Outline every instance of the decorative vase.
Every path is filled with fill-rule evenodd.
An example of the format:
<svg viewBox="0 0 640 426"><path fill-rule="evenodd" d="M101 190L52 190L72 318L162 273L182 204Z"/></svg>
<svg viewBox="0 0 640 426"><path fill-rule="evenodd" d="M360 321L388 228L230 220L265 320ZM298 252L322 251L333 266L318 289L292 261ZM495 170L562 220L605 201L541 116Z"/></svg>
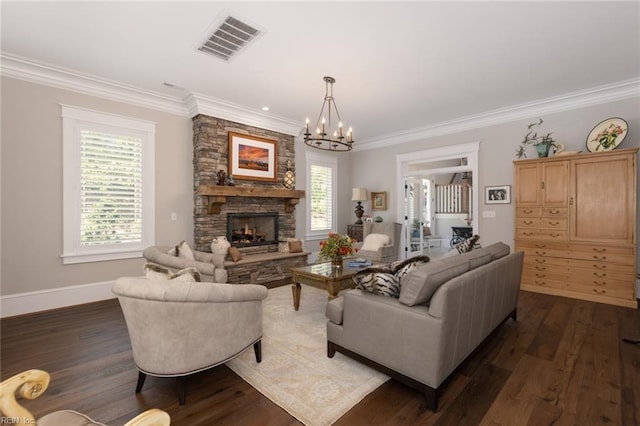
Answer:
<svg viewBox="0 0 640 426"><path fill-rule="evenodd" d="M337 255L331 259L331 263L332 267L334 267L339 268L343 266L343 259L341 255Z"/></svg>
<svg viewBox="0 0 640 426"><path fill-rule="evenodd" d="M548 157L549 152L552 145L550 144L545 143L541 143L536 145L535 145L538 156L540 158Z"/></svg>
<svg viewBox="0 0 640 426"><path fill-rule="evenodd" d="M294 189L295 187L295 177L294 173L291 168L291 162L289 159L287 162L286 171L284 175L283 182L284 187L287 189Z"/></svg>
<svg viewBox="0 0 640 426"><path fill-rule="evenodd" d="M226 236L219 236L214 238L211 244L211 253L216 254L226 255L231 245L229 241L227 240Z"/></svg>

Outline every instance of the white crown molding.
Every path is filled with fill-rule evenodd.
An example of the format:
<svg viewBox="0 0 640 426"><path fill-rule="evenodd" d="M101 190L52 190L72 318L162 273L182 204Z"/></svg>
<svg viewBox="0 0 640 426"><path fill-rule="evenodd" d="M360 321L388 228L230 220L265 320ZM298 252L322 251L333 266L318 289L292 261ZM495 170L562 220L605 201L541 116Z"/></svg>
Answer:
<svg viewBox="0 0 640 426"><path fill-rule="evenodd" d="M222 100L194 93L187 92L183 97L172 96L146 90L48 64L0 51L0 75L39 84L139 106L183 116L192 117L198 114L204 114L274 131L296 136L302 132L302 124L286 118L270 115Z"/></svg>
<svg viewBox="0 0 640 426"><path fill-rule="evenodd" d="M518 105L438 123L427 126L359 141L354 147L354 151L376 149L460 132L505 123L546 114L556 113L636 97L640 97L640 77L607 85Z"/></svg>
<svg viewBox="0 0 640 426"><path fill-rule="evenodd" d="M236 104L230 102L196 93L189 93L183 100L187 106L190 118L201 114L236 122L294 136L298 136L302 131L303 126L301 122L295 121L287 118L271 115L267 115L255 110Z"/></svg>
<svg viewBox="0 0 640 426"><path fill-rule="evenodd" d="M107 80L100 77L85 74L10 54L1 51L0 56L0 75L34 83L72 91L111 100L117 101L183 116L187 116L187 110L180 97L166 95Z"/></svg>
<svg viewBox="0 0 640 426"><path fill-rule="evenodd" d="M182 97L165 95L48 64L0 51L0 75L135 105L188 117L203 114L299 137L303 126L295 120L266 114L229 102L195 93L187 93ZM640 96L640 77L603 86L469 116L369 139L359 141L354 147L354 151L374 149L500 124L550 113L554 113L596 105Z"/></svg>

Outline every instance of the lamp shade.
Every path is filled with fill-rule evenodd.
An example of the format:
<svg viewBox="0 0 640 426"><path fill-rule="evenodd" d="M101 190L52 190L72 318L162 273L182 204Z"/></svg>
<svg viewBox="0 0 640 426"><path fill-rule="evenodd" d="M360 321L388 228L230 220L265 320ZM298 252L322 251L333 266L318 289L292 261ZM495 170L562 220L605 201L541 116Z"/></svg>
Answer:
<svg viewBox="0 0 640 426"><path fill-rule="evenodd" d="M352 191L352 201L366 201L367 199L367 192L366 188L353 188Z"/></svg>

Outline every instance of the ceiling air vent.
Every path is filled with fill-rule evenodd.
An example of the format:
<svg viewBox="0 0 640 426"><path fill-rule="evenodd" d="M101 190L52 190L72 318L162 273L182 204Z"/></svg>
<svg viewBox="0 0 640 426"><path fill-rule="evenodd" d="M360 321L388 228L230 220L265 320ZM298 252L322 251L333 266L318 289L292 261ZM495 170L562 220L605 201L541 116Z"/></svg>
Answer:
<svg viewBox="0 0 640 426"><path fill-rule="evenodd" d="M221 24L215 28L212 35L206 39L203 45L198 48L201 52L214 55L226 61L230 60L236 54L246 47L261 34L261 31L246 23L231 16L227 16Z"/></svg>

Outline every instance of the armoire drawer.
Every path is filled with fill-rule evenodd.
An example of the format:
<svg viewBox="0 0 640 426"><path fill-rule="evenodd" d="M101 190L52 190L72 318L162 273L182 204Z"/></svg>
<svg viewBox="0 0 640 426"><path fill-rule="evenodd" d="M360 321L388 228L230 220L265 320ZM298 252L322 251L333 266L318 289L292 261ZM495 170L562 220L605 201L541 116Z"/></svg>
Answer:
<svg viewBox="0 0 640 426"><path fill-rule="evenodd" d="M581 269L586 271L609 272L613 272L634 275L635 273L635 268L633 264L627 264L608 262L604 262L592 260L570 259L569 267L576 269Z"/></svg>
<svg viewBox="0 0 640 426"><path fill-rule="evenodd" d="M565 286L568 290L591 295L611 297L630 300L634 298L634 288L627 282L613 281L602 283L597 285L590 283L586 283L578 281L568 281Z"/></svg>
<svg viewBox="0 0 640 426"><path fill-rule="evenodd" d="M552 241L568 241L568 230L542 229L528 229L516 228L516 238L519 239L539 240Z"/></svg>
<svg viewBox="0 0 640 426"><path fill-rule="evenodd" d="M568 259L567 250L545 249L533 248L527 247L523 247L516 245L516 250L525 252L525 263L528 258L561 258Z"/></svg>
<svg viewBox="0 0 640 426"><path fill-rule="evenodd" d="M516 217L540 217L541 215L541 208L539 207L518 207L517 205L516 210Z"/></svg>
<svg viewBox="0 0 640 426"><path fill-rule="evenodd" d="M568 215L568 209L565 207L558 208L556 207L543 207L541 210L541 216L546 217L565 217L565 219Z"/></svg>
<svg viewBox="0 0 640 426"><path fill-rule="evenodd" d="M609 247L605 248L601 247L590 247L586 246L576 249L577 245L573 245L568 253L569 258L608 263L613 263L634 266L636 258L634 250L621 247Z"/></svg>

